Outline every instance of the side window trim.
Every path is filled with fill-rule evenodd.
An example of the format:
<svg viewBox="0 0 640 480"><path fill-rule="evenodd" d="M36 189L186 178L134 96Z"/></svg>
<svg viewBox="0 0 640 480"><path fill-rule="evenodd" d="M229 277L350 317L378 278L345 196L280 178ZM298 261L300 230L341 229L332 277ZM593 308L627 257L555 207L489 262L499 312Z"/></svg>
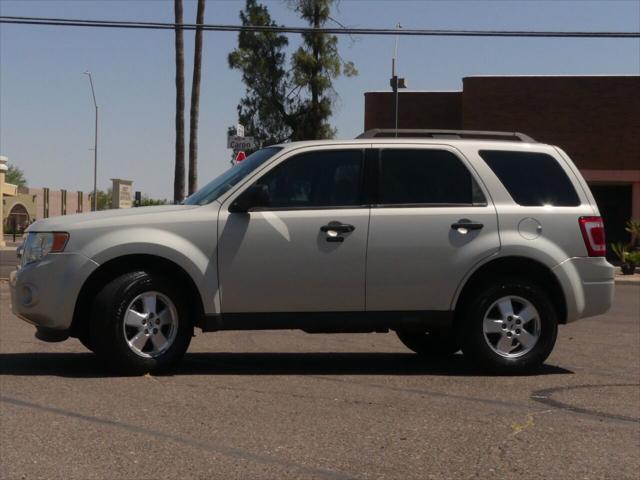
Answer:
<svg viewBox="0 0 640 480"><path fill-rule="evenodd" d="M370 185L375 194L371 196L371 208L450 208L487 207L489 204L487 200L486 195L479 184L476 178L477 173L467 165L458 152L450 149L443 145L436 145L425 148L421 146L410 145L400 145L396 147L389 146L371 149L376 153L372 154L371 163L375 165L374 170L375 178L371 178ZM476 186L484 199L484 202L458 203L381 203L379 200L379 195L382 179L382 154L384 150L392 150L394 149L399 150L403 149L416 150L440 150L448 152L455 156L460 163L468 172L472 181Z"/></svg>

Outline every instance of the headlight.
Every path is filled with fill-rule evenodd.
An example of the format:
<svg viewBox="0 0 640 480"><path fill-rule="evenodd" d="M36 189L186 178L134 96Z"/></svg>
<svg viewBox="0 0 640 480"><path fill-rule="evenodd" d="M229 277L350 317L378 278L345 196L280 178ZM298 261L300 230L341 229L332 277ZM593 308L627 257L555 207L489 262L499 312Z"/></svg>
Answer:
<svg viewBox="0 0 640 480"><path fill-rule="evenodd" d="M39 260L50 253L63 252L69 237L69 234L65 232L29 232L22 252L21 265L25 265Z"/></svg>

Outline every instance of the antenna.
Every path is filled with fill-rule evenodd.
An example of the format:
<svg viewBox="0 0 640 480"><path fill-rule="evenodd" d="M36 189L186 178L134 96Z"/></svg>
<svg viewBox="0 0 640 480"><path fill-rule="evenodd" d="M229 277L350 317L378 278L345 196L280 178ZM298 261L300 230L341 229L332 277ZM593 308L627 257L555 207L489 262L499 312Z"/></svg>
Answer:
<svg viewBox="0 0 640 480"><path fill-rule="evenodd" d="M396 74L396 66L398 51L398 47L399 35L396 35L394 53L392 59L392 71L391 86L393 90L394 94L394 106L395 126L396 136L397 138L398 124L398 118L399 96L398 90L399 86L399 80ZM396 25L396 30L400 30L402 26L399 22ZM405 82L402 79L403 87Z"/></svg>

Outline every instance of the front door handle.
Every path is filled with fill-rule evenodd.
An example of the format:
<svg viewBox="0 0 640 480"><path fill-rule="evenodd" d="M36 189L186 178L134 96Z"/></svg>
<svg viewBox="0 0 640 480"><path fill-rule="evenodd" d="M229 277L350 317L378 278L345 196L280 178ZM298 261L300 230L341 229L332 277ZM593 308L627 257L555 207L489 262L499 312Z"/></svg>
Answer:
<svg viewBox="0 0 640 480"><path fill-rule="evenodd" d="M333 221L328 224L321 227L320 230L326 233L330 231L334 231L338 233L349 233L354 231L355 227L352 225Z"/></svg>
<svg viewBox="0 0 640 480"><path fill-rule="evenodd" d="M321 227L320 226L320 231L326 233L326 242L332 242L339 243L344 241L344 237L340 234L353 232L355 229L354 225L344 224L340 222L333 221Z"/></svg>
<svg viewBox="0 0 640 480"><path fill-rule="evenodd" d="M462 233L466 233L466 231L474 230L478 230L482 229L484 225L482 223L472 222L470 220L462 219L457 222L452 224L451 227L452 229L460 231ZM467 230L463 232L460 230Z"/></svg>

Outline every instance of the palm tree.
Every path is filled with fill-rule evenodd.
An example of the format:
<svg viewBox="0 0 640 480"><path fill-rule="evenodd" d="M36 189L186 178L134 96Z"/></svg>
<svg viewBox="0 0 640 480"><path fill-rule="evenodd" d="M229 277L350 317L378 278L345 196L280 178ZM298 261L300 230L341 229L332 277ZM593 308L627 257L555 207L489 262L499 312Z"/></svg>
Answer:
<svg viewBox="0 0 640 480"><path fill-rule="evenodd" d="M175 124L176 130L175 153L174 194L174 201L177 202L184 200L185 185L184 144L184 49L182 23L183 25L183 11L182 0L174 0L175 20L176 27L175 32L176 74L176 105Z"/></svg>
<svg viewBox="0 0 640 480"><path fill-rule="evenodd" d="M201 75L202 43L202 37L203 33L201 27L196 27L195 40L194 61L192 85L191 95L190 118L189 160L188 183L188 189L189 195L193 194L197 189L197 171L198 135L199 106ZM196 23L201 26L204 22L205 0L198 0Z"/></svg>

